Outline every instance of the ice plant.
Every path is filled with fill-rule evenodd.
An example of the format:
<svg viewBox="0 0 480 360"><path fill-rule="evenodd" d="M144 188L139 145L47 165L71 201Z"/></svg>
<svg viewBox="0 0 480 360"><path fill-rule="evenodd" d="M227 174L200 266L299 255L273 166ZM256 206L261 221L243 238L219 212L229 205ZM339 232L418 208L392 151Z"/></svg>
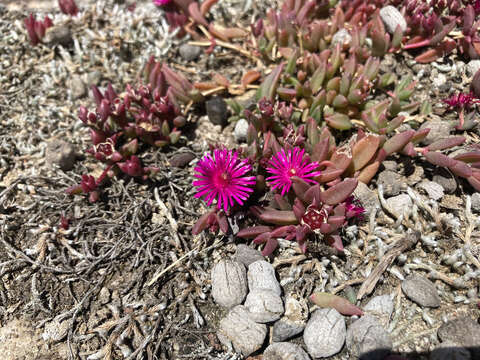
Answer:
<svg viewBox="0 0 480 360"><path fill-rule="evenodd" d="M60 9L63 13L68 15L75 16L77 15L79 10L74 0L58 0L58 4Z"/></svg>
<svg viewBox="0 0 480 360"><path fill-rule="evenodd" d="M203 197L209 207L216 198L218 209L222 209L226 212L229 207L234 205L234 201L243 206L245 200L246 200L254 190L250 187L256 183L254 176L245 175L251 170L251 166L244 160L239 159L238 153L225 149L215 149L213 155L207 154L200 160L195 168L195 176L198 180L194 181L193 185L197 187L197 192L194 197L200 198Z"/></svg>
<svg viewBox="0 0 480 360"><path fill-rule="evenodd" d="M310 162L308 155L304 156L306 151L297 147L292 150L290 148L286 153L284 149L274 155L269 162L266 171L273 175L266 179L272 188L273 189L280 189L283 197L290 189L292 185L292 177L295 176L309 183L316 183L312 178L321 174L321 171L315 171L319 164L315 162Z"/></svg>
<svg viewBox="0 0 480 360"><path fill-rule="evenodd" d="M24 25L26 29L32 45L34 46L41 42L43 37L45 36L46 29L54 25L52 21L47 15L43 21L39 21L34 18L33 14L30 14L30 16L24 19Z"/></svg>
<svg viewBox="0 0 480 360"><path fill-rule="evenodd" d="M172 1L170 0L154 0L154 4L158 6L164 6L170 3Z"/></svg>

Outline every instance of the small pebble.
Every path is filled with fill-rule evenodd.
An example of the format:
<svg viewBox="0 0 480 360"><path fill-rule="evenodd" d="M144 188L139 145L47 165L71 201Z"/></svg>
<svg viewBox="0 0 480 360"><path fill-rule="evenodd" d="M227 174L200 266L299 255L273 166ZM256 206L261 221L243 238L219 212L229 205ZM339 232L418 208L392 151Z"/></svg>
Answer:
<svg viewBox="0 0 480 360"><path fill-rule="evenodd" d="M303 337L308 353L314 358L328 357L338 353L342 348L345 342L346 332L346 327L344 317L334 309L320 309L315 311L306 326Z"/></svg>
<svg viewBox="0 0 480 360"><path fill-rule="evenodd" d="M202 49L198 46L187 44L183 44L179 47L179 51L180 55L184 60L189 61L193 61L197 59L200 55L202 53Z"/></svg>
<svg viewBox="0 0 480 360"><path fill-rule="evenodd" d="M428 135L420 142L424 145L429 145L435 141L449 137L452 126L450 122L444 121L440 119L432 120L426 122L420 126L420 130L428 128L430 129Z"/></svg>
<svg viewBox="0 0 480 360"><path fill-rule="evenodd" d="M356 358L360 357L364 354L369 354L365 356L370 360L382 360L390 351L393 345L390 336L377 319L370 315L364 315L364 316L352 323L347 330L346 339L346 345L352 355Z"/></svg>
<svg viewBox="0 0 480 360"><path fill-rule="evenodd" d="M386 294L387 295L376 296L369 301L363 308L363 310L373 316L377 317L378 321L379 319L381 323L385 328L388 324L393 311L394 305L392 295Z"/></svg>
<svg viewBox="0 0 480 360"><path fill-rule="evenodd" d="M434 284L431 281L424 277L419 275L413 274L408 277L402 282L401 287L404 293L408 298L421 306L428 307L436 307L440 306L440 298Z"/></svg>
<svg viewBox="0 0 480 360"><path fill-rule="evenodd" d="M444 191L443 187L439 184L433 181L431 181L424 179L419 185L418 183L418 187L422 189L427 193L429 198L434 200L438 200L442 198L444 195Z"/></svg>
<svg viewBox="0 0 480 360"><path fill-rule="evenodd" d="M475 319L468 317L460 317L446 322L438 329L437 334L441 342L450 341L464 347L468 348L472 353L472 359L480 359L480 326Z"/></svg>
<svg viewBox="0 0 480 360"><path fill-rule="evenodd" d="M211 278L212 288L212 295L216 303L222 306L229 308L242 303L247 294L247 284L246 271L244 265L235 261L227 260L222 260L216 264L212 270Z"/></svg>
<svg viewBox="0 0 480 360"><path fill-rule="evenodd" d="M472 194L471 199L471 205L472 211L480 212L480 193L476 192Z"/></svg>
<svg viewBox="0 0 480 360"><path fill-rule="evenodd" d="M285 299L285 312L284 316L274 323L272 334L272 340L275 342L280 342L291 338L301 333L305 328L308 316L308 305L304 299L297 300L293 295L287 295Z"/></svg>
<svg viewBox="0 0 480 360"><path fill-rule="evenodd" d="M260 289L255 289L248 293L244 306L249 310L251 319L258 323L269 323L278 320L284 312L284 308L282 300L276 293L270 290Z"/></svg>
<svg viewBox="0 0 480 360"><path fill-rule="evenodd" d="M393 6L389 5L384 7L380 11L380 16L387 30L390 34L394 33L399 24L402 32L405 32L407 28L407 24L405 19L401 13Z"/></svg>
<svg viewBox="0 0 480 360"><path fill-rule="evenodd" d="M235 140L239 143L244 142L247 140L247 134L249 125L246 119L240 119L236 122L234 130L234 136Z"/></svg>
<svg viewBox="0 0 480 360"><path fill-rule="evenodd" d="M338 43L342 44L341 45L350 43L352 38L350 34L347 29L343 28L342 28L333 35L331 42L334 46L335 45Z"/></svg>
<svg viewBox="0 0 480 360"><path fill-rule="evenodd" d="M72 96L74 100L78 99L82 97L87 93L87 89L83 81L80 76L76 75L74 75L69 82L69 86L71 91Z"/></svg>
<svg viewBox="0 0 480 360"><path fill-rule="evenodd" d="M267 327L263 324L257 324L251 319L249 311L242 305L239 305L230 310L230 311L225 318L221 320L217 335L221 343L229 349L233 348L235 351L240 352L246 357L252 353L260 349L263 344L267 334Z"/></svg>
<svg viewBox="0 0 480 360"><path fill-rule="evenodd" d="M368 185L362 182L358 182L358 184L354 192L354 196L359 200L361 204L366 210L367 214L373 211L375 208L380 206L378 198L376 192L369 189Z"/></svg>
<svg viewBox="0 0 480 360"><path fill-rule="evenodd" d="M255 289L264 289L271 290L278 295L281 295L281 288L279 283L276 278L275 271L271 264L263 260L259 260L249 265L248 270L247 276L248 280L248 286L251 292Z"/></svg>
<svg viewBox="0 0 480 360"><path fill-rule="evenodd" d="M400 195L388 198L386 201L387 206L399 215L402 215L407 209L411 209L411 208L413 204L411 199L409 195L405 194L400 194Z"/></svg>
<svg viewBox="0 0 480 360"><path fill-rule="evenodd" d="M73 145L64 141L56 139L53 139L48 143L46 151L46 161L51 165L55 165L59 167L64 171L67 171L72 169L76 160L76 153L75 149Z"/></svg>
<svg viewBox="0 0 480 360"><path fill-rule="evenodd" d="M480 60L476 59L477 60L470 60L466 67L468 77L469 76L473 76L480 68Z"/></svg>
<svg viewBox="0 0 480 360"><path fill-rule="evenodd" d="M310 358L303 348L296 344L291 343L287 342L278 342L268 346L263 355L263 360L310 360Z"/></svg>
<svg viewBox="0 0 480 360"><path fill-rule="evenodd" d="M264 258L261 253L261 252L247 245L243 244L239 244L236 249L235 258L236 261L243 264L247 267L254 262L260 260L264 260Z"/></svg>
<svg viewBox="0 0 480 360"><path fill-rule="evenodd" d="M429 360L472 360L471 355L469 351L463 347L461 347L454 343L450 341L446 341L436 346L430 354Z"/></svg>
<svg viewBox="0 0 480 360"><path fill-rule="evenodd" d="M227 105L223 99L223 98L216 96L206 102L206 111L210 122L216 125L225 126L227 121Z"/></svg>
<svg viewBox="0 0 480 360"><path fill-rule="evenodd" d="M383 185L384 192L385 196L393 196L398 195L404 186L405 181L404 177L397 172L387 170L381 172L378 176L377 183Z"/></svg>
<svg viewBox="0 0 480 360"><path fill-rule="evenodd" d="M47 45L52 47L54 46L61 45L65 47L69 46L73 41L72 34L69 26L65 25L60 25L58 26L54 26L47 29L44 37L43 42Z"/></svg>

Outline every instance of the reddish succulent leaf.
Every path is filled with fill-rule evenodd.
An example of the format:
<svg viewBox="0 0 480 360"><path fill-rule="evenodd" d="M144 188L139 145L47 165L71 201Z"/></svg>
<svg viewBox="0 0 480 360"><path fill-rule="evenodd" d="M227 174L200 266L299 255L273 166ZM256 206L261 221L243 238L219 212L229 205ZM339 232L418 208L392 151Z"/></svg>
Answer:
<svg viewBox="0 0 480 360"><path fill-rule="evenodd" d="M360 140L353 146L352 153L352 160L353 168L354 172L360 170L372 159L378 148L380 143L380 139L374 135L368 135Z"/></svg>
<svg viewBox="0 0 480 360"><path fill-rule="evenodd" d="M269 232L273 229L272 228L268 226L254 226L252 227L248 227L241 230L235 235L238 237L249 239L254 238L259 235L264 233Z"/></svg>
<svg viewBox="0 0 480 360"><path fill-rule="evenodd" d="M279 225L292 225L298 223L297 219L293 211L266 210L261 212L259 217L263 222Z"/></svg>
<svg viewBox="0 0 480 360"><path fill-rule="evenodd" d="M455 160L441 153L437 152L428 152L423 156L431 163L435 165L449 168L455 165Z"/></svg>
<svg viewBox="0 0 480 360"><path fill-rule="evenodd" d="M297 93L296 89L290 88L279 87L276 91L279 96L282 100L286 100L290 101L296 97Z"/></svg>
<svg viewBox="0 0 480 360"><path fill-rule="evenodd" d="M416 131L416 132L410 141L414 144L418 143L424 139L426 138L430 131L430 128L426 128L421 130Z"/></svg>
<svg viewBox="0 0 480 360"><path fill-rule="evenodd" d="M192 233L193 235L197 235L207 228L209 226L208 223L208 219L212 213L213 212L207 212L200 217L194 225L192 229Z"/></svg>
<svg viewBox="0 0 480 360"><path fill-rule="evenodd" d="M252 241L256 244L260 244L264 243L270 239L270 233L264 233L259 235Z"/></svg>
<svg viewBox="0 0 480 360"><path fill-rule="evenodd" d="M202 15L205 15L209 11L212 6L218 2L218 0L203 0L200 6L200 11Z"/></svg>
<svg viewBox="0 0 480 360"><path fill-rule="evenodd" d="M298 198L299 198L303 201L305 201L305 195L311 185L310 185L302 179L298 177L295 176L291 178L292 182L292 186L294 191Z"/></svg>
<svg viewBox="0 0 480 360"><path fill-rule="evenodd" d="M359 316L363 315L363 311L358 307L354 305L344 298L339 296L323 292L316 292L310 296L310 300L315 304L320 307L325 308L333 308L337 310L340 314L345 315L355 315Z"/></svg>
<svg viewBox="0 0 480 360"><path fill-rule="evenodd" d="M258 90L257 97L259 100L264 97L271 101L273 101L281 74L284 67L286 63L282 63L276 67L263 81L259 89Z"/></svg>
<svg viewBox="0 0 480 360"><path fill-rule="evenodd" d="M278 240L275 238L271 238L267 240L266 244L262 250L261 254L263 255L261 256L268 256L273 253L273 252L278 246Z"/></svg>
<svg viewBox="0 0 480 360"><path fill-rule="evenodd" d="M202 14L200 10L199 5L197 2L192 2L188 7L189 14L193 20L197 23L202 25L206 27L208 27L208 23Z"/></svg>
<svg viewBox="0 0 480 360"><path fill-rule="evenodd" d="M342 169L345 170L350 164L352 160L352 157L341 151L345 151L343 147L335 150L332 155L330 159L331 163L333 163L338 169Z"/></svg>
<svg viewBox="0 0 480 360"><path fill-rule="evenodd" d="M335 205L340 203L352 194L358 184L358 180L353 178L347 178L341 182L325 191L320 194L320 200L324 203L331 205Z"/></svg>
<svg viewBox="0 0 480 360"><path fill-rule="evenodd" d="M243 87L247 87L247 85L251 84L257 80L261 77L261 73L257 71L253 70L249 70L242 76L241 83Z"/></svg>
<svg viewBox="0 0 480 360"><path fill-rule="evenodd" d="M229 228L227 218L224 212L221 212L216 214L217 221L219 225L220 230L225 234L227 233Z"/></svg>
<svg viewBox="0 0 480 360"><path fill-rule="evenodd" d="M413 130L409 130L395 135L391 138L387 140L384 144L382 148L385 152L387 156L402 149L411 139L415 133L415 131Z"/></svg>
<svg viewBox="0 0 480 360"><path fill-rule="evenodd" d="M438 140L434 142L428 146L428 150L431 151L443 150L449 148L460 145L464 143L466 139L462 136L455 136L447 138L444 139Z"/></svg>
<svg viewBox="0 0 480 360"><path fill-rule="evenodd" d="M218 73L214 73L212 78L215 83L221 86L223 86L227 88L230 86L230 83L228 79L224 76Z"/></svg>
<svg viewBox="0 0 480 360"><path fill-rule="evenodd" d="M412 142L409 142L401 151L402 154L413 157L417 155L415 148Z"/></svg>
<svg viewBox="0 0 480 360"><path fill-rule="evenodd" d="M472 169L466 163L459 161L452 160L456 163L452 166L448 168L456 175L464 178L468 178L473 175L472 174Z"/></svg>
<svg viewBox="0 0 480 360"><path fill-rule="evenodd" d="M454 157L454 159L468 163L472 163L479 162L480 160L480 151L472 151L466 153L460 154Z"/></svg>
<svg viewBox="0 0 480 360"><path fill-rule="evenodd" d="M360 181L366 184L368 184L375 175L377 172L380 164L381 163L377 161L373 163L364 168L357 177L358 181Z"/></svg>
<svg viewBox="0 0 480 360"><path fill-rule="evenodd" d="M315 177L315 180L320 183L326 183L338 178L344 171L344 169L340 169L333 168L329 169L323 170L319 176Z"/></svg>
<svg viewBox="0 0 480 360"><path fill-rule="evenodd" d="M480 180L473 176L470 176L467 180L475 189L475 190L480 192Z"/></svg>

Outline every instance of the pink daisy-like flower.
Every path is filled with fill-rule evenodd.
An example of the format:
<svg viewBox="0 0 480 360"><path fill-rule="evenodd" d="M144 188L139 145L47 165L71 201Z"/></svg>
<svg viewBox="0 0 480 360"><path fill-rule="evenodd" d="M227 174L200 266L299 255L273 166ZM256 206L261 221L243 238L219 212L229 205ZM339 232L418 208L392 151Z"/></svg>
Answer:
<svg viewBox="0 0 480 360"><path fill-rule="evenodd" d="M233 206L235 201L241 205L243 204L253 190L249 185L254 185L256 181L254 176L244 176L251 170L251 166L244 160L240 160L237 153L230 150L222 149L217 149L212 153L205 156L200 160L195 168L195 176L198 180L194 181L193 185L197 187L197 198L203 197L209 206L215 198L217 200L219 209L223 208L225 212L229 206Z"/></svg>
<svg viewBox="0 0 480 360"><path fill-rule="evenodd" d="M281 194L282 196L290 190L292 183L291 177L296 176L309 183L315 183L315 181L310 178L320 175L321 171L314 171L318 166L318 162L311 162L308 156L304 156L304 150L297 147L287 152L283 149L278 152L272 157L268 163L267 172L273 175L265 179L269 182L273 189L281 188Z"/></svg>
<svg viewBox="0 0 480 360"><path fill-rule="evenodd" d="M162 6L166 5L172 1L170 0L154 0L154 4L158 6Z"/></svg>

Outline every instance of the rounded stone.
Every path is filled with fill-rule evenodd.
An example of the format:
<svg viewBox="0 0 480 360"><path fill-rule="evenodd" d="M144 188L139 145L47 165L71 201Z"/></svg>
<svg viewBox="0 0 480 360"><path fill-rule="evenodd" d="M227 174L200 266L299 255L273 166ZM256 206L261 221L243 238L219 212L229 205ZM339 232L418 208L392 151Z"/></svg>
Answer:
<svg viewBox="0 0 480 360"><path fill-rule="evenodd" d="M281 295L281 288L279 283L276 278L275 273L273 266L269 263L263 260L258 260L249 265L248 270L247 276L248 280L248 286L251 291L258 289L263 289L270 290L277 294L277 295Z"/></svg>
<svg viewBox="0 0 480 360"><path fill-rule="evenodd" d="M263 360L309 360L310 358L303 348L296 344L291 343L287 342L278 342L268 346L263 355Z"/></svg>
<svg viewBox="0 0 480 360"><path fill-rule="evenodd" d="M247 267L254 262L260 260L264 260L264 258L260 251L257 250L247 245L243 244L239 244L236 249L235 258L236 261L243 264Z"/></svg>
<svg viewBox="0 0 480 360"><path fill-rule="evenodd" d="M437 334L441 342L450 341L464 347L468 348L472 353L472 359L480 359L480 325L473 319L469 317L461 317L447 321L438 329Z"/></svg>
<svg viewBox="0 0 480 360"><path fill-rule="evenodd" d="M394 33L398 25L399 25L402 31L405 32L407 28L407 23L405 19L401 13L393 6L389 5L384 7L380 11L380 16L387 30L390 34Z"/></svg>
<svg viewBox="0 0 480 360"><path fill-rule="evenodd" d="M179 48L179 53L182 58L187 61L193 61L197 59L200 55L202 53L202 49L198 46L187 44L182 44Z"/></svg>
<svg viewBox="0 0 480 360"><path fill-rule="evenodd" d="M54 139L49 142L47 146L46 153L46 157L47 163L60 167L63 171L67 171L72 169L74 165L76 158L76 153L75 149L73 145L62 140Z"/></svg>
<svg viewBox="0 0 480 360"><path fill-rule="evenodd" d="M243 142L247 140L247 134L249 125L246 119L239 119L235 125L234 132L234 137L237 142Z"/></svg>
<svg viewBox="0 0 480 360"><path fill-rule="evenodd" d="M432 351L430 355L429 360L471 360L471 356L470 352L466 348L458 346L457 344L450 341L447 341L440 344Z"/></svg>
<svg viewBox="0 0 480 360"><path fill-rule="evenodd" d="M440 298L437 290L432 282L426 278L420 275L412 274L403 281L401 285L402 290L408 298L421 306L428 307L436 307L440 306Z"/></svg>
<svg viewBox="0 0 480 360"><path fill-rule="evenodd" d="M346 340L346 344L352 356L356 358L368 353L368 360L382 360L390 351L393 345L390 337L387 331L383 328L378 320L374 317L370 315L364 315L364 316L352 323L347 330Z"/></svg>
<svg viewBox="0 0 480 360"><path fill-rule="evenodd" d="M272 340L275 342L281 342L301 333L305 328L308 317L308 307L306 302L304 299L298 300L292 295L287 295L285 299L285 311L284 316L274 323L272 334Z"/></svg>
<svg viewBox="0 0 480 360"><path fill-rule="evenodd" d="M405 210L410 209L411 209L412 205L412 201L409 195L405 194L401 194L396 196L388 198L386 201L387 206L399 215L403 214Z"/></svg>
<svg viewBox="0 0 480 360"><path fill-rule="evenodd" d="M256 323L251 319L249 311L242 304L232 308L225 318L221 320L217 335L221 343L228 348L242 353L246 357L252 353L260 349L263 344L267 334L267 329L266 325Z"/></svg>
<svg viewBox="0 0 480 360"><path fill-rule="evenodd" d="M278 320L284 312L284 308L282 300L276 293L270 290L260 289L253 289L247 296L244 306L249 310L251 319L258 323L269 323Z"/></svg>
<svg viewBox="0 0 480 360"><path fill-rule="evenodd" d="M227 105L224 100L220 97L216 96L206 102L206 111L210 122L216 125L225 126L227 121Z"/></svg>
<svg viewBox="0 0 480 360"><path fill-rule="evenodd" d="M374 316L380 321L382 325L386 327L388 324L393 311L394 305L393 300L391 295L387 294L387 295L376 296L369 301L363 308L364 311Z"/></svg>
<svg viewBox="0 0 480 360"><path fill-rule="evenodd" d="M212 290L212 295L216 303L222 306L229 308L242 303L247 294L247 284L246 271L244 265L235 261L227 260L222 260L216 264L212 270L211 276Z"/></svg>
<svg viewBox="0 0 480 360"><path fill-rule="evenodd" d="M304 331L303 338L309 354L314 358L328 357L340 352L345 342L346 334L346 327L344 318L336 309L319 309L314 312L311 318L308 322Z"/></svg>

